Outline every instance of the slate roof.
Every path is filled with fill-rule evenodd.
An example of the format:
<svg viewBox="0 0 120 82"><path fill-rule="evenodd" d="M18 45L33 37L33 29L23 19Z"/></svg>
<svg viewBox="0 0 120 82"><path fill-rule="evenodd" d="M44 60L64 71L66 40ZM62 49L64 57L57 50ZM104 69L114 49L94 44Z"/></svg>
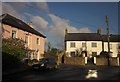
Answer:
<svg viewBox="0 0 120 82"><path fill-rule="evenodd" d="M101 41L102 40L99 35L100 34L94 33L67 33L65 37L65 41ZM120 42L120 35L114 34L113 33L110 37L110 42ZM105 35L103 35L103 41L106 42L107 42L107 36Z"/></svg>
<svg viewBox="0 0 120 82"><path fill-rule="evenodd" d="M36 30L32 28L27 24L21 20L17 18L12 16L13 15L8 14L4 14L0 17L2 18L0 19L3 24L6 24L14 27L28 32L35 34L44 38L46 38L46 36L45 36Z"/></svg>

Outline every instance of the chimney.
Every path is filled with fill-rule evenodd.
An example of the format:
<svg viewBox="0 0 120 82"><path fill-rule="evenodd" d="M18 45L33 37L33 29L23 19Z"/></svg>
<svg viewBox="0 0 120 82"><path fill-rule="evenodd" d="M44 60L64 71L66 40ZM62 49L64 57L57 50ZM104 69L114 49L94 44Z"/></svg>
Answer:
<svg viewBox="0 0 120 82"><path fill-rule="evenodd" d="M33 26L32 22L29 22L28 25L33 28Z"/></svg>
<svg viewBox="0 0 120 82"><path fill-rule="evenodd" d="M65 30L65 36L68 32L67 27Z"/></svg>

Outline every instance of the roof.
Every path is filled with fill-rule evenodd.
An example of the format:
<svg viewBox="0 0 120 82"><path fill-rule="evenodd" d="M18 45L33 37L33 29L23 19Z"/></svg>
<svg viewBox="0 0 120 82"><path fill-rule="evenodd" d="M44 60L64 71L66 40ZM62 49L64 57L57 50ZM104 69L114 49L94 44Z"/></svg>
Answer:
<svg viewBox="0 0 120 82"><path fill-rule="evenodd" d="M21 20L16 18L17 17L14 17L9 14L4 14L0 17L2 17L0 20L2 20L2 23L5 24L9 25L22 30L35 34L44 38L46 38L46 36L45 36L33 28L32 28L27 24Z"/></svg>
<svg viewBox="0 0 120 82"><path fill-rule="evenodd" d="M65 41L101 41L102 39L101 39L99 34L95 33L67 33L65 37ZM113 34L111 35L110 36L110 42L120 42L120 35ZM105 42L107 42L107 35L103 35L103 40Z"/></svg>

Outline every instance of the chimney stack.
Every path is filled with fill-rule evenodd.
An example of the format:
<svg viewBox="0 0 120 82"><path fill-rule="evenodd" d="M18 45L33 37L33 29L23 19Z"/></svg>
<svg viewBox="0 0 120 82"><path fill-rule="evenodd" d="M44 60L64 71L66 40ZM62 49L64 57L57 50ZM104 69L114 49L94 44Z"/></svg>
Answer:
<svg viewBox="0 0 120 82"><path fill-rule="evenodd" d="M32 22L29 22L28 25L33 28L33 26Z"/></svg>
<svg viewBox="0 0 120 82"><path fill-rule="evenodd" d="M67 27L65 30L65 36L68 32Z"/></svg>

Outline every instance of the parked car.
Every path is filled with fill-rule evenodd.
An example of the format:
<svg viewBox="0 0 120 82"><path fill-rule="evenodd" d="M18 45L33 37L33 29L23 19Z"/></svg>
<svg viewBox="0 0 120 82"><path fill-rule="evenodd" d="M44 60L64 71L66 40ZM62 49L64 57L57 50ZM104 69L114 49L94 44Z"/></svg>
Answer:
<svg viewBox="0 0 120 82"><path fill-rule="evenodd" d="M44 58L40 59L38 63L33 65L32 64L32 69L35 70L43 70L52 69L56 69L57 67L57 63L55 59L53 58Z"/></svg>

